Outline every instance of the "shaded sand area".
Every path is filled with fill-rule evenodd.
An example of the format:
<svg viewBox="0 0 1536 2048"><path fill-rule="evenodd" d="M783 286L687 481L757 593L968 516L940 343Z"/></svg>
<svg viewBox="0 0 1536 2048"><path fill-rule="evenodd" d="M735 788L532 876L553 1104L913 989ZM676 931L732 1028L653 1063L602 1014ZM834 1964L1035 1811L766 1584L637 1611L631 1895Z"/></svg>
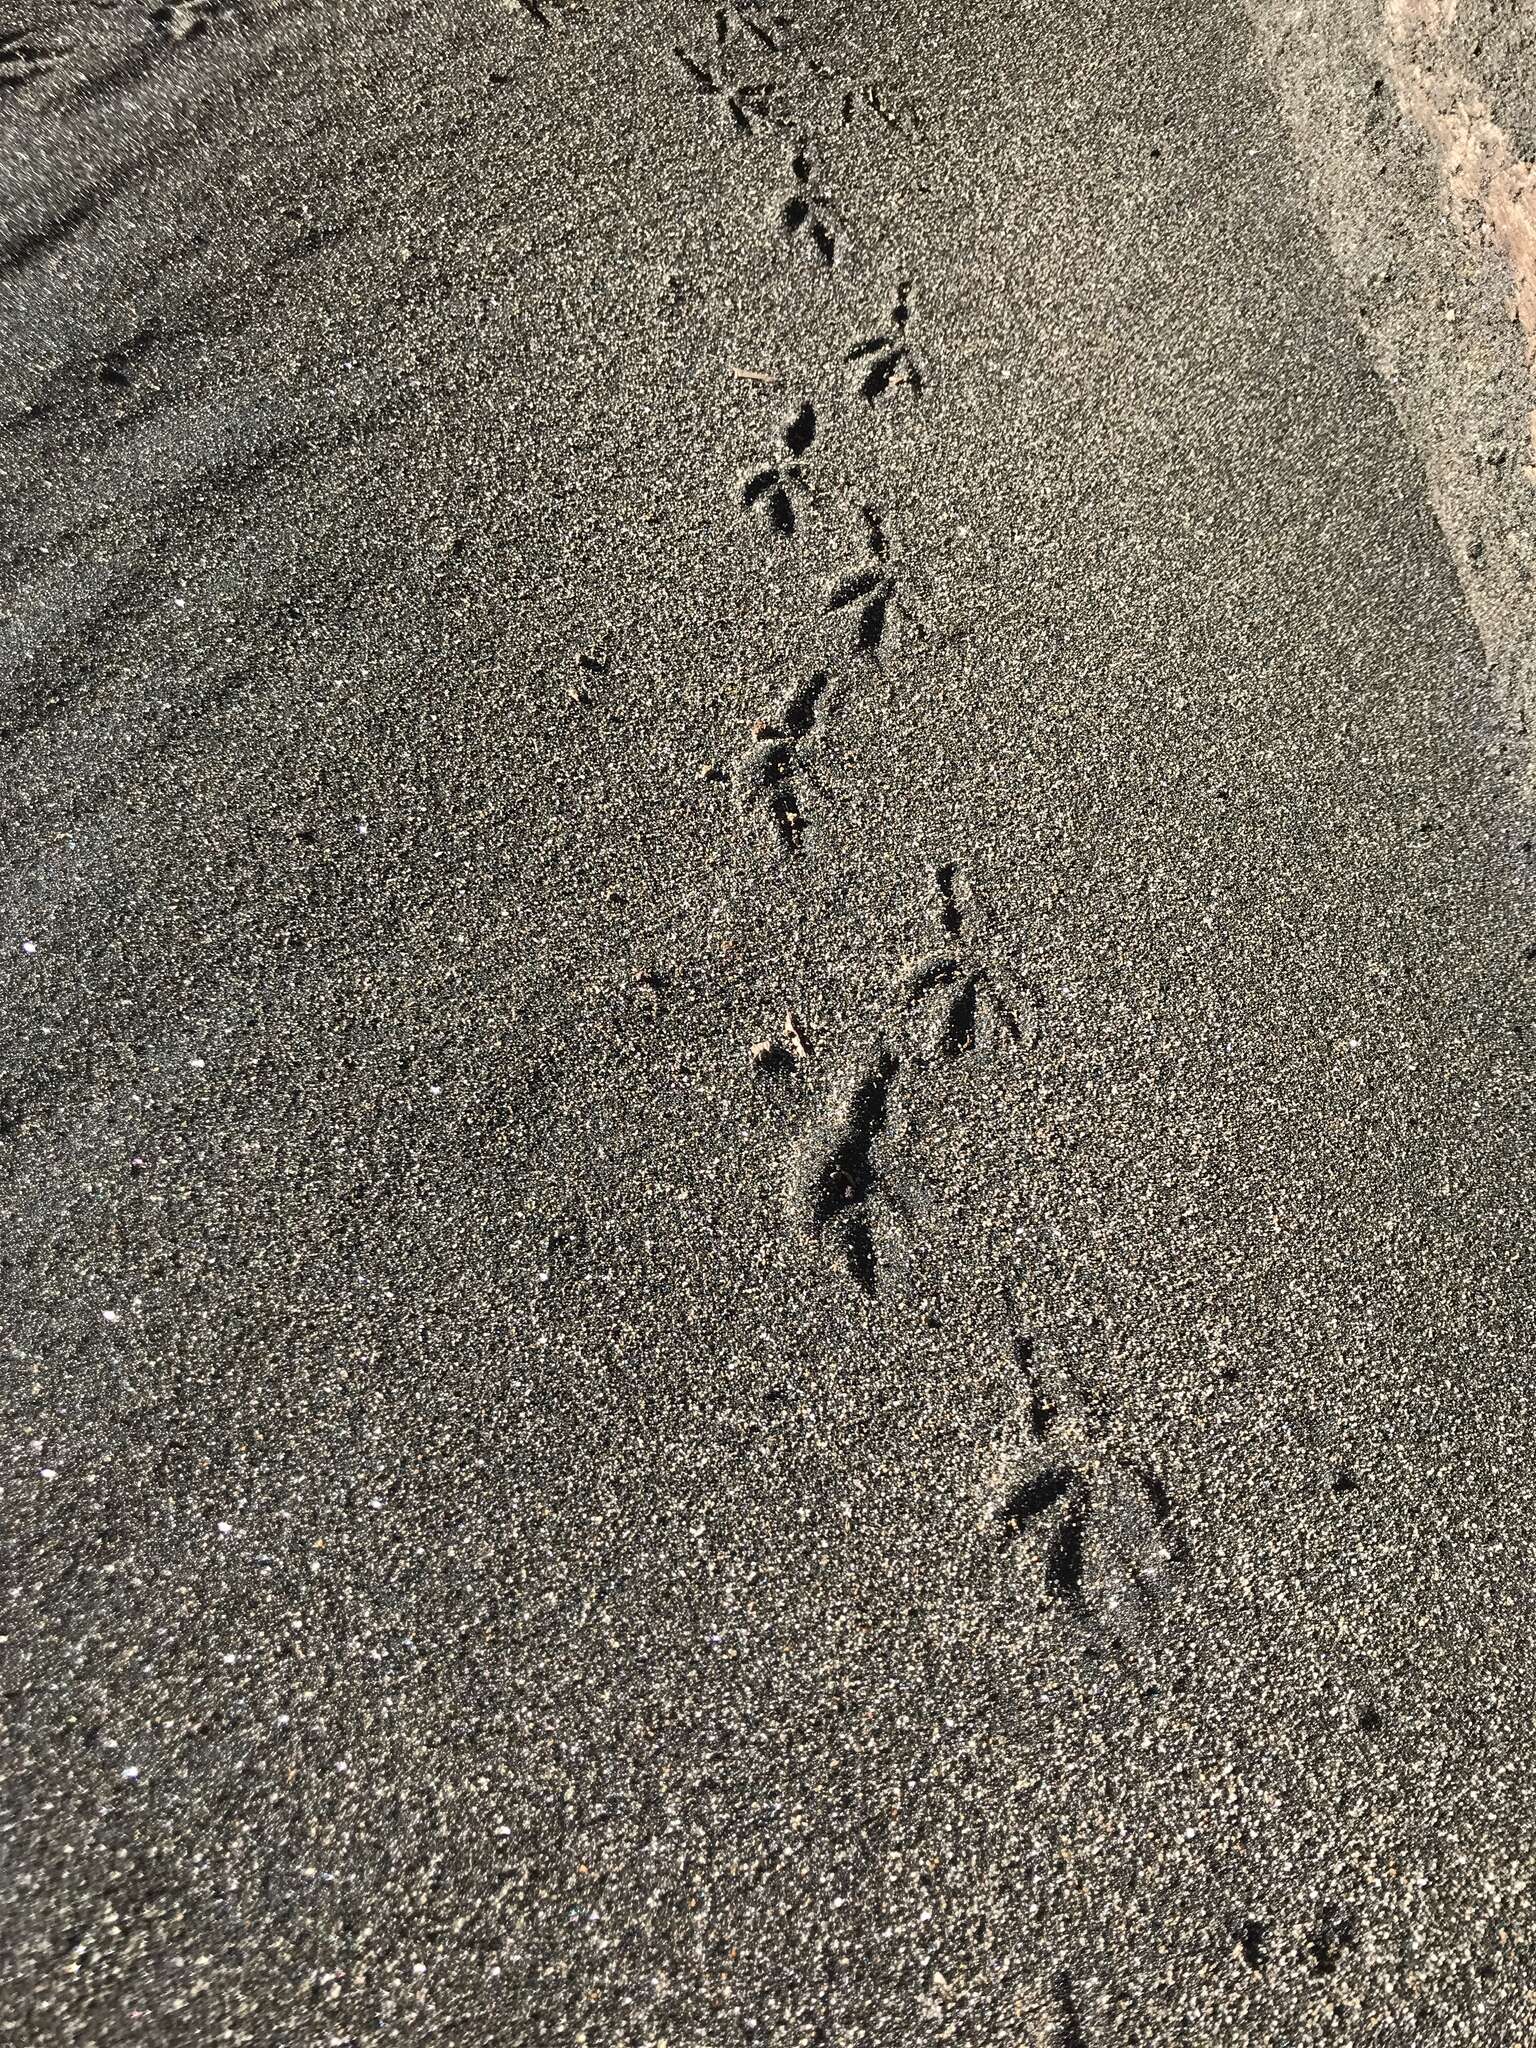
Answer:
<svg viewBox="0 0 1536 2048"><path fill-rule="evenodd" d="M7 65L0 310L6 609L3 1125L8 1416L4 2025L26 2042L1223 2043L1530 2040L1533 1504L1529 816L1421 471L1367 362L1236 7L703 9L257 7L68 8Z"/></svg>

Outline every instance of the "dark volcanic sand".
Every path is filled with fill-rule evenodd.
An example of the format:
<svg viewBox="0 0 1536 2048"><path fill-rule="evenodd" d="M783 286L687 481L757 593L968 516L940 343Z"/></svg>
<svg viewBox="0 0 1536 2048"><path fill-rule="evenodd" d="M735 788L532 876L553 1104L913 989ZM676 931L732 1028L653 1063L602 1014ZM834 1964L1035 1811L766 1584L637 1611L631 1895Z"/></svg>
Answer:
<svg viewBox="0 0 1536 2048"><path fill-rule="evenodd" d="M27 2043L982 2043L1524 2043L1533 2039L1533 1465L1529 819L1420 473L1365 362L1235 7L891 6L723 16L685 7L137 6L68 5L1 62L6 208L0 263L5 531L4 1236L9 1353L4 2038Z"/></svg>

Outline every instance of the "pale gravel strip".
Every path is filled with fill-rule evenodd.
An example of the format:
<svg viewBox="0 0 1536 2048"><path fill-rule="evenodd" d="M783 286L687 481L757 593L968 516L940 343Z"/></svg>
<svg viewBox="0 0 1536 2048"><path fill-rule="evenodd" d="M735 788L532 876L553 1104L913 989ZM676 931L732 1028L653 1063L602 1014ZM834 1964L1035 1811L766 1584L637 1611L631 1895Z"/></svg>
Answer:
<svg viewBox="0 0 1536 2048"><path fill-rule="evenodd" d="M1305 172L1311 200L1345 281L1372 356L1423 462L1432 503L1449 542L1506 712L1527 732L1536 699L1536 190L1531 31L1501 18L1487 0L1244 0Z"/></svg>

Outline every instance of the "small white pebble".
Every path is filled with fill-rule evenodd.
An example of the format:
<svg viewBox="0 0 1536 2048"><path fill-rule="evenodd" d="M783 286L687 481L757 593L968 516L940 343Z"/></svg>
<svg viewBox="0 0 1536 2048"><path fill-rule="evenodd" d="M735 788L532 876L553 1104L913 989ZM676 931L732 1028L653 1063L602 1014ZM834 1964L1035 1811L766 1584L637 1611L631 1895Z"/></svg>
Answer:
<svg viewBox="0 0 1536 2048"><path fill-rule="evenodd" d="M58 1470L51 1468L42 1468L40 1476L45 1482L52 1482L57 1480L59 1476Z"/></svg>
<svg viewBox="0 0 1536 2048"><path fill-rule="evenodd" d="M109 1324L117 1325L121 1320L121 1313L115 1310L108 1309L102 1311L102 1319Z"/></svg>
<svg viewBox="0 0 1536 2048"><path fill-rule="evenodd" d="M123 1768L121 1775L124 1780L134 1781L140 1777L140 1768L134 1765L130 1765Z"/></svg>
<svg viewBox="0 0 1536 2048"><path fill-rule="evenodd" d="M32 955L37 952L37 946L35 942L30 940L22 941L22 950L25 954Z"/></svg>

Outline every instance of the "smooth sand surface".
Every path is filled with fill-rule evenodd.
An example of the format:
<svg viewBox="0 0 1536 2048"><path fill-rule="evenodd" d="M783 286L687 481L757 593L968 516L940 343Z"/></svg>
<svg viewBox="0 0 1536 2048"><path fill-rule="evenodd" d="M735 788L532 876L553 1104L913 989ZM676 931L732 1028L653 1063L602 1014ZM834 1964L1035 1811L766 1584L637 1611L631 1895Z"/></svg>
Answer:
<svg viewBox="0 0 1536 2048"><path fill-rule="evenodd" d="M3 2022L18 2043L1261 2044L1533 2040L1532 961L1530 814L1420 469L1366 360L1236 5L763 8L252 4L63 9L0 111L5 663L3 1139L9 1393Z"/></svg>

